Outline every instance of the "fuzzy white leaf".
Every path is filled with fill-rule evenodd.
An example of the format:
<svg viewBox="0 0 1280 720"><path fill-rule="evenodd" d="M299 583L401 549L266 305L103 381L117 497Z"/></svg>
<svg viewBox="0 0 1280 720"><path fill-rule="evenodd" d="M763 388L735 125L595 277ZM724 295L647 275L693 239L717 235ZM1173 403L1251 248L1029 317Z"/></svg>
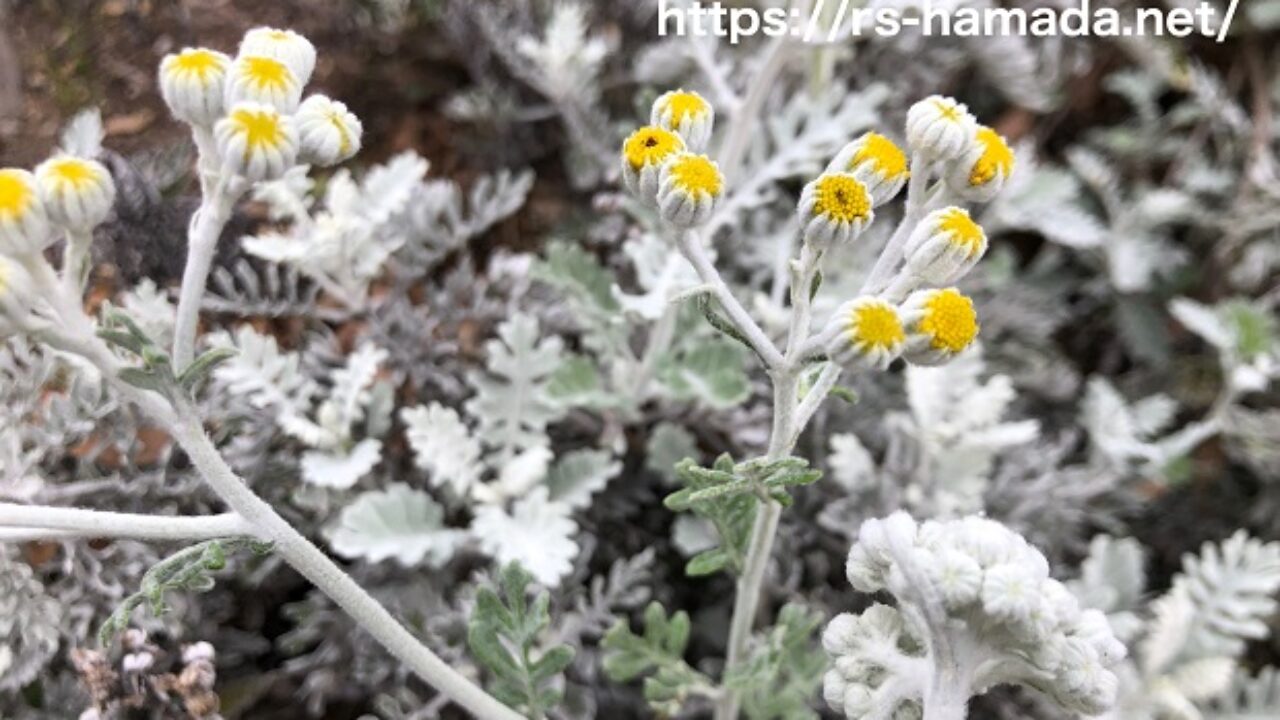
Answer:
<svg viewBox="0 0 1280 720"><path fill-rule="evenodd" d="M876 468L873 458L857 436L852 434L833 435L830 441L831 454L828 461L832 469L832 477L846 492L853 493L867 490L875 478Z"/></svg>
<svg viewBox="0 0 1280 720"><path fill-rule="evenodd" d="M486 444L508 455L527 448L546 444L545 428L562 411L545 397L545 383L561 363L563 342L556 336L542 338L537 319L519 313L498 327L499 338L486 343L488 373L471 372L468 379L478 393L466 405L467 411L479 421L478 435Z"/></svg>
<svg viewBox="0 0 1280 720"><path fill-rule="evenodd" d="M455 410L433 403L425 407L419 406L402 410L401 418L407 427L406 436L414 453L417 466L430 473L430 481L434 487L447 486L460 497L466 497L478 481L482 470L480 445L472 436Z"/></svg>
<svg viewBox="0 0 1280 720"><path fill-rule="evenodd" d="M392 557L407 568L425 561L432 567L440 567L447 563L466 536L466 532L443 527L443 509L426 493L397 482L384 490L364 493L342 511L335 528L328 532L330 543L336 553L349 558L365 558L375 563Z"/></svg>
<svg viewBox="0 0 1280 720"><path fill-rule="evenodd" d="M349 452L311 450L303 453L301 460L302 475L304 480L314 485L338 489L347 489L353 486L373 469L381 459L382 442L375 439L364 439L352 447Z"/></svg>
<svg viewBox="0 0 1280 720"><path fill-rule="evenodd" d="M571 510L567 504L549 501L547 487L538 487L524 498L516 501L510 513L498 506L485 506L478 509L470 530L478 540L483 551L502 565L517 561L543 585L553 589L572 568L572 562L579 550L573 538L578 529L576 523L569 517Z"/></svg>
<svg viewBox="0 0 1280 720"><path fill-rule="evenodd" d="M100 111L97 107L84 110L77 114L65 126L60 136L59 145L61 151L71 155L86 158L96 158L102 151L102 143L105 136L104 128Z"/></svg>
<svg viewBox="0 0 1280 720"><path fill-rule="evenodd" d="M622 470L622 463L614 459L610 453L601 450L583 449L567 453L558 460L545 479L550 490L550 496L553 501L561 502L576 510L584 509L590 506L592 497L606 486L610 480L617 476Z"/></svg>

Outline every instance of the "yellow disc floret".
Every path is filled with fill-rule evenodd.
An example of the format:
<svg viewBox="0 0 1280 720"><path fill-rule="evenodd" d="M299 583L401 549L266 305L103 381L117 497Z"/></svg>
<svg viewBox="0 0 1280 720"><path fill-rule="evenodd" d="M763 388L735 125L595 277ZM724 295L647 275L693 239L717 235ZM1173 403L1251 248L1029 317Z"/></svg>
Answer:
<svg viewBox="0 0 1280 720"><path fill-rule="evenodd" d="M255 86L260 89L275 89L284 90L288 88L293 79L292 72L286 64L275 59L261 56L243 57L244 76Z"/></svg>
<svg viewBox="0 0 1280 720"><path fill-rule="evenodd" d="M634 132L624 143L623 154L626 161L631 168L637 171L644 167L657 165L672 155L684 149L684 143L676 133L654 126L646 126Z"/></svg>
<svg viewBox="0 0 1280 720"><path fill-rule="evenodd" d="M863 304L855 309L849 318L847 332L851 344L868 346L878 349L892 349L905 341L905 333L898 313L894 307L886 303L875 302Z"/></svg>
<svg viewBox="0 0 1280 720"><path fill-rule="evenodd" d="M816 199L813 210L815 214L839 222L852 223L867 218L872 208L871 199L864 184L850 176L842 174L827 174L818 180Z"/></svg>
<svg viewBox="0 0 1280 720"><path fill-rule="evenodd" d="M100 175L96 167L83 159L72 157L52 159L46 167L47 177L55 186L58 192L77 191L92 183L101 181Z"/></svg>
<svg viewBox="0 0 1280 720"><path fill-rule="evenodd" d="M964 111L953 101L948 98L933 98L932 103L941 117L952 122L959 122L962 120Z"/></svg>
<svg viewBox="0 0 1280 720"><path fill-rule="evenodd" d="M929 336L933 349L955 353L961 352L973 342L980 330L972 300L953 288L935 291L924 304L925 312L918 325L918 330Z"/></svg>
<svg viewBox="0 0 1280 720"><path fill-rule="evenodd" d="M205 82L216 73L225 70L226 60L225 56L207 49L199 48L188 48L178 54L167 59L163 67L164 71L171 74L188 76L198 78L201 82Z"/></svg>
<svg viewBox="0 0 1280 720"><path fill-rule="evenodd" d="M1012 150L1001 136L992 129L987 127L983 127L978 130L977 139L983 149L982 154L971 170L969 178L969 183L974 186L983 185L990 182L1000 174L1006 177L1011 176L1015 162L1015 156Z"/></svg>
<svg viewBox="0 0 1280 720"><path fill-rule="evenodd" d="M0 170L0 219L10 220L18 218L25 214L35 198L35 194L30 184L25 180L21 171L9 169Z"/></svg>
<svg viewBox="0 0 1280 720"><path fill-rule="evenodd" d="M723 177L715 164L706 157L701 155L686 154L672 161L670 175L676 187L691 195L708 195L712 197L720 196L723 186Z"/></svg>
<svg viewBox="0 0 1280 720"><path fill-rule="evenodd" d="M670 112L672 125L678 126L687 118L692 119L705 114L709 111L710 107L702 97L694 93L679 91L669 95L666 99L666 110Z"/></svg>
<svg viewBox="0 0 1280 720"><path fill-rule="evenodd" d="M954 244L965 248L970 256L979 254L983 251L985 244L985 235L982 229L970 216L966 211L960 208L951 208L945 212L940 220L939 229L948 235L949 240Z"/></svg>
<svg viewBox="0 0 1280 720"><path fill-rule="evenodd" d="M909 176L909 165L907 156L895 143L885 136L877 133L868 133L861 147L852 159L849 169L851 170L865 163L869 163L873 168L875 172L888 179L895 179Z"/></svg>
<svg viewBox="0 0 1280 720"><path fill-rule="evenodd" d="M240 128L244 135L246 146L246 155L256 150L277 148L284 140L284 131L281 125L280 115L271 111L245 108L236 109L229 118Z"/></svg>

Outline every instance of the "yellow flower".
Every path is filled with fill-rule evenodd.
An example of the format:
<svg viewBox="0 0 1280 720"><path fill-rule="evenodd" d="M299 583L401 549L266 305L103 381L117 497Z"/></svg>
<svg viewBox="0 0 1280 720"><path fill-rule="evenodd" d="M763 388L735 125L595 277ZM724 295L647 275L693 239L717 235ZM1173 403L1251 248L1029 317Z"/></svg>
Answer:
<svg viewBox="0 0 1280 720"><path fill-rule="evenodd" d="M300 84L305 86L310 80L316 64L316 51L312 43L301 35L291 30L284 30L266 27L259 27L249 31L242 40L239 51L240 56L261 56L275 59L283 62L290 67Z"/></svg>
<svg viewBox="0 0 1280 720"><path fill-rule="evenodd" d="M322 166L333 165L344 161L355 155L361 147L362 125L358 118L342 103L321 95L313 95L302 103L296 116L300 139L300 155L305 161Z"/></svg>
<svg viewBox="0 0 1280 720"><path fill-rule="evenodd" d="M713 106L698 93L680 90L665 93L656 100L652 107L650 124L679 134L691 152L701 152L705 150L713 130L715 115Z"/></svg>
<svg viewBox="0 0 1280 720"><path fill-rule="evenodd" d="M705 156L688 153L680 153L669 159L661 168L657 198L658 207L663 218L668 222L680 228L691 228L704 223L710 218L716 203L723 193L724 181L718 165Z"/></svg>
<svg viewBox="0 0 1280 720"><path fill-rule="evenodd" d="M228 108L244 101L269 105L283 113L292 113L297 109L301 96L302 86L292 69L284 62L268 56L250 55L238 57L232 66L228 79L226 101Z"/></svg>
<svg viewBox="0 0 1280 720"><path fill-rule="evenodd" d="M979 332L979 326L973 301L954 288L919 290L909 296L901 308L901 313L907 334L907 344L903 354L905 359L913 364L930 366L946 363L972 345Z"/></svg>
<svg viewBox="0 0 1280 720"><path fill-rule="evenodd" d="M940 285L954 283L970 271L980 260L985 253L988 245L987 237L981 227L972 219L967 211L958 207L948 207L930 213L919 224L909 238L905 247L906 269L909 274L929 284Z"/></svg>
<svg viewBox="0 0 1280 720"><path fill-rule="evenodd" d="M50 245L54 239L45 209L41 201L34 175L24 170L8 168L0 170L0 254L16 257L38 254Z"/></svg>
<svg viewBox="0 0 1280 720"><path fill-rule="evenodd" d="M251 103L242 103L235 106L226 118L219 121L215 128L217 147L225 168L252 181L267 180L279 177L296 163L299 141L295 121L291 116L283 115L274 108L266 105Z"/></svg>
<svg viewBox="0 0 1280 720"><path fill-rule="evenodd" d="M875 206L879 206L893 199L901 190L911 175L907 156L892 140L878 133L868 132L842 149L827 168L827 172L845 172L851 174L866 185Z"/></svg>
<svg viewBox="0 0 1280 720"><path fill-rule="evenodd" d="M845 303L835 313L822 333L822 340L829 356L833 361L850 368L885 369L902 353L907 337L898 309L891 304L879 298L866 296Z"/></svg>
<svg viewBox="0 0 1280 720"><path fill-rule="evenodd" d="M976 121L965 106L952 98L935 95L918 102L909 109L906 127L906 134L911 150L922 155L928 160L951 160L959 157L968 149L976 131Z"/></svg>
<svg viewBox="0 0 1280 720"><path fill-rule="evenodd" d="M106 167L97 161L66 155L58 155L38 165L35 172L38 189L49 218L55 223L77 232L86 232L104 221L112 208L116 193L114 182Z"/></svg>
<svg viewBox="0 0 1280 720"><path fill-rule="evenodd" d="M988 202L998 194L1014 171L1015 155L1004 138L988 127L980 125L967 152L949 165L946 179L948 186L961 197L972 202Z"/></svg>
<svg viewBox="0 0 1280 720"><path fill-rule="evenodd" d="M798 209L804 240L824 249L835 243L846 243L856 238L873 221L872 199L865 184L851 174L840 172L828 172L808 184L802 193Z"/></svg>
<svg viewBox="0 0 1280 720"><path fill-rule="evenodd" d="M212 50L201 48L187 48L176 54L169 54L162 60L159 73L162 96L175 118L199 126L209 127L224 113L226 79L232 61L226 55Z"/></svg>
<svg viewBox="0 0 1280 720"><path fill-rule="evenodd" d="M661 169L665 161L686 150L684 142L677 134L656 126L645 126L632 133L623 144L621 163L624 183L629 190L647 204L655 204L658 190Z"/></svg>

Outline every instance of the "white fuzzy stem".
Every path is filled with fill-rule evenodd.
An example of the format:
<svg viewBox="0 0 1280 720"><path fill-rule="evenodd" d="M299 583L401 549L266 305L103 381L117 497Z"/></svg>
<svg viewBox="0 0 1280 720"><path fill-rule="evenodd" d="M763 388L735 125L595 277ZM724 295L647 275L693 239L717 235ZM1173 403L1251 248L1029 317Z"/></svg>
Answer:
<svg viewBox="0 0 1280 720"><path fill-rule="evenodd" d="M85 538L126 538L152 540L202 540L223 537L254 535L252 528L238 514L230 513L208 516L163 516L123 513L78 508L22 505L9 503L0 503L0 540L10 541L40 539Z"/></svg>
<svg viewBox="0 0 1280 720"><path fill-rule="evenodd" d="M91 231L71 231L67 234L63 260L61 281L66 294L73 297L82 298L92 266L91 257L91 249L93 238Z"/></svg>
<svg viewBox="0 0 1280 720"><path fill-rule="evenodd" d="M181 286L174 333L173 366L180 371L189 365L194 356L195 337L198 329L200 308L219 238L229 218L237 196L226 176L222 176L211 185L202 179L207 191L200 206L191 219L188 234L188 256Z"/></svg>
<svg viewBox="0 0 1280 720"><path fill-rule="evenodd" d="M838 363L829 362L824 367L818 377L801 402L797 412L797 427L804 428L808 424L839 379L843 370Z"/></svg>
<svg viewBox="0 0 1280 720"><path fill-rule="evenodd" d="M752 347L771 370L782 368L787 364L782 354L732 293L708 257L697 230L687 230L678 236L678 246L680 251L694 268L700 278L710 289L720 303L729 318L742 333Z"/></svg>
<svg viewBox="0 0 1280 720"><path fill-rule="evenodd" d="M902 258L904 245L920 219L926 204L925 194L930 176L931 165L918 153L913 156L911 164L911 175L908 185L905 209L903 218L883 250L862 288L860 294L875 292L883 288L893 276L898 263Z"/></svg>

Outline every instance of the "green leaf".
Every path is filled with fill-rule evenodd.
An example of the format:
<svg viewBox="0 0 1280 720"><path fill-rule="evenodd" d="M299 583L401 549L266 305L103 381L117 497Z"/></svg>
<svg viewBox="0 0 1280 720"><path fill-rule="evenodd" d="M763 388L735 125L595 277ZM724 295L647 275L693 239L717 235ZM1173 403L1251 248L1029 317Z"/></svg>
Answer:
<svg viewBox="0 0 1280 720"><path fill-rule="evenodd" d="M549 594L543 590L529 604L528 593L533 577L515 562L501 569L498 589L486 587L477 590L475 607L468 624L468 646L473 657L488 670L491 676L486 686L495 697L512 708L534 718L542 718L560 701L559 677L574 659L574 649L560 644L537 653L536 648L539 635L550 625Z"/></svg>
<svg viewBox="0 0 1280 720"><path fill-rule="evenodd" d="M781 609L776 623L754 647L745 662L725 679L725 685L742 693L744 714L751 720L805 720L818 718L811 705L826 666L826 657L815 641L814 634L823 622L822 614L791 602Z"/></svg>
<svg viewBox="0 0 1280 720"><path fill-rule="evenodd" d="M208 378L216 367L236 355L236 351L230 348L223 347L213 349L202 354L183 370L178 378L179 384L188 392Z"/></svg>
<svg viewBox="0 0 1280 720"><path fill-rule="evenodd" d="M582 355L573 354L565 358L557 369L550 375L545 388L545 394L547 398L562 407L582 407L596 409L609 407L617 404L617 399L603 389L597 367L591 359Z"/></svg>
<svg viewBox="0 0 1280 720"><path fill-rule="evenodd" d="M579 245L564 241L554 241L548 245L544 259L535 265L532 272L533 277L557 288L599 313L616 314L621 308L611 292L616 281L612 273L605 269L598 260Z"/></svg>
<svg viewBox="0 0 1280 720"><path fill-rule="evenodd" d="M682 658L688 643L691 626L688 614L682 611L669 616L661 604L653 601L644 611L644 635L636 635L625 620L620 620L606 635L601 644L604 651L603 668L607 676L615 682L629 682L651 673L644 681L644 694L652 709L664 715L676 715L691 695L711 692L712 686L710 679L690 667Z"/></svg>
<svg viewBox="0 0 1280 720"><path fill-rule="evenodd" d="M661 359L658 368L658 377L672 395L679 399L697 400L714 409L725 409L734 407L746 400L750 393L750 383L744 368L745 357L741 349L723 340L705 338L682 344Z"/></svg>

